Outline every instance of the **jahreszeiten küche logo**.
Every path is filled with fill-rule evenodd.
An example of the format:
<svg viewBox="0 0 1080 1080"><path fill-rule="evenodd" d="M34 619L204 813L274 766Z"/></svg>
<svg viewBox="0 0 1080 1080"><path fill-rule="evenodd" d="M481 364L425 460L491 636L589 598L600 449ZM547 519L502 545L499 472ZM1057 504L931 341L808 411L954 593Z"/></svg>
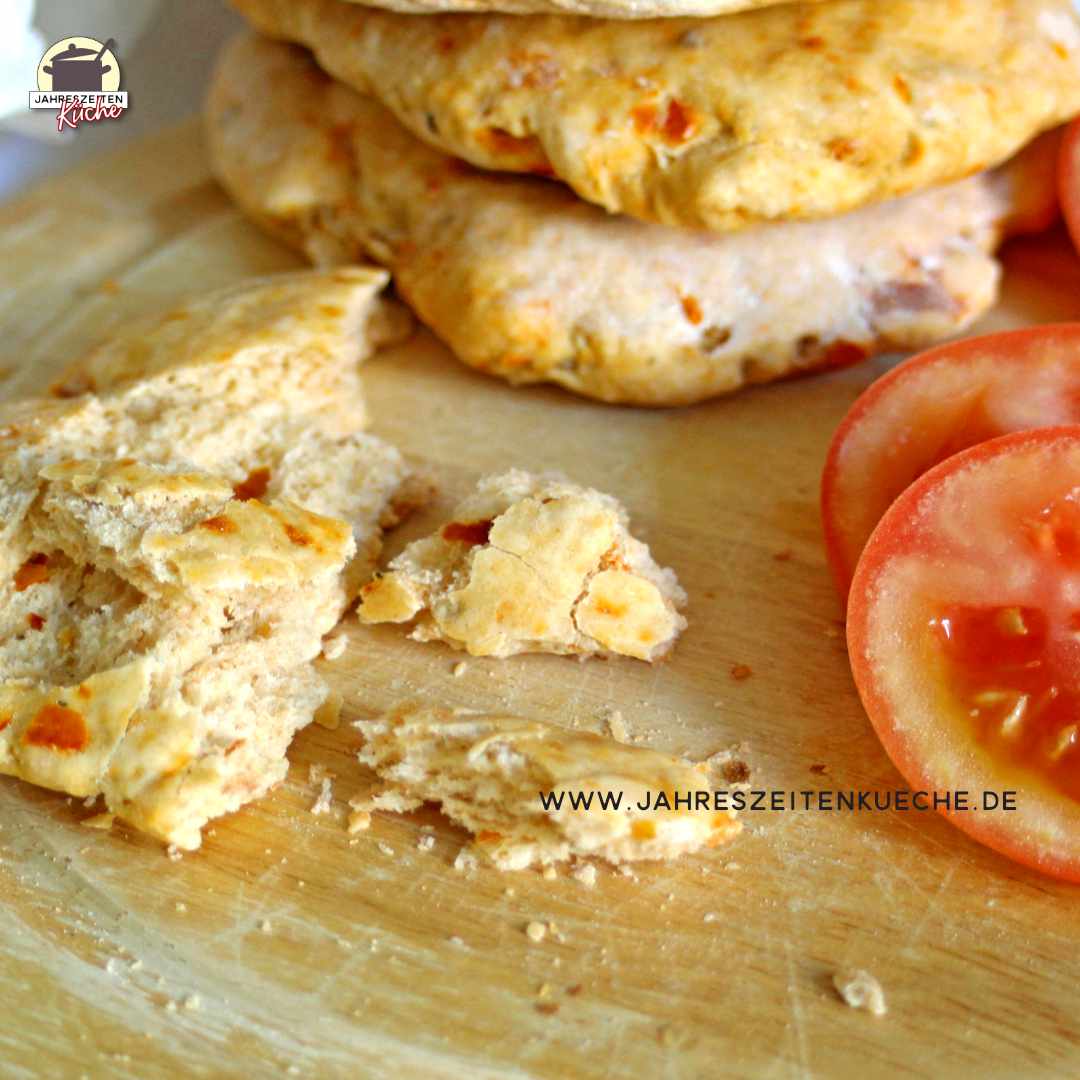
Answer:
<svg viewBox="0 0 1080 1080"><path fill-rule="evenodd" d="M128 93L120 89L121 77L115 39L110 38L103 42L94 38L74 36L53 43L42 57L37 70L37 90L30 90L29 109L54 110L57 115L57 130L76 129L82 124L119 118L128 107Z"/></svg>

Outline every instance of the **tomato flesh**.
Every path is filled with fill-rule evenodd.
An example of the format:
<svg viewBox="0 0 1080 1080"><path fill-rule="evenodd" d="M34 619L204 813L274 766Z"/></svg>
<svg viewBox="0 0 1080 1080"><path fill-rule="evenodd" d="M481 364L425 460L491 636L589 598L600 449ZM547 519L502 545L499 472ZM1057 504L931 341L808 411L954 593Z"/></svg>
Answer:
<svg viewBox="0 0 1080 1080"><path fill-rule="evenodd" d="M857 688L882 745L914 790L970 792L980 804L987 792L1016 791L1016 806L969 813L946 808L950 820L975 838L1014 859L1060 877L1080 881L1080 425L1010 434L970 448L932 469L902 494L883 516L860 561L849 598L848 645Z"/></svg>
<svg viewBox="0 0 1080 1080"><path fill-rule="evenodd" d="M1038 591L1047 596L1051 607L948 605L930 624L943 656L953 697L971 720L976 741L999 759L1042 776L1059 792L1080 803L1080 758L1073 754L1080 746L1080 602L1074 611L1055 584L1060 572L1080 570L1080 506L1073 492L1045 507L1036 517L1016 523L1034 558L1043 560L1045 581L1038 584Z"/></svg>
<svg viewBox="0 0 1080 1080"><path fill-rule="evenodd" d="M1080 803L1080 772L1074 751L1080 748L1080 698L1073 675L1063 667L1053 648L1053 636L1046 615L1034 608L957 608L949 610L931 623L950 673L950 691L960 707L966 710L976 742L997 758L1039 775L1067 797Z"/></svg>

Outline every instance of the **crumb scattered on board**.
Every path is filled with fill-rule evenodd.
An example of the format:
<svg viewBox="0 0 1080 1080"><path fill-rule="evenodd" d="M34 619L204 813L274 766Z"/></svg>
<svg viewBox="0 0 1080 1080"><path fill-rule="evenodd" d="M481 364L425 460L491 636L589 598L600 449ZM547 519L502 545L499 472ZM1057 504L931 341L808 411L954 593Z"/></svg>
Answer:
<svg viewBox="0 0 1080 1080"><path fill-rule="evenodd" d="M322 654L325 659L331 661L338 659L344 654L348 646L348 637L344 631L337 631L328 636L323 643Z"/></svg>
<svg viewBox="0 0 1080 1080"><path fill-rule="evenodd" d="M607 716L606 721L609 735L616 741L622 743L627 743L629 740L629 733L622 714L619 710L614 710Z"/></svg>
<svg viewBox="0 0 1080 1080"><path fill-rule="evenodd" d="M370 811L364 810L354 810L349 814L347 828L348 833L352 835L370 828L372 820Z"/></svg>
<svg viewBox="0 0 1080 1080"><path fill-rule="evenodd" d="M876 1016L886 1015L887 1007L883 990L877 979L864 970L845 970L834 973L832 981L835 988L844 1002L851 1008L865 1010Z"/></svg>
<svg viewBox="0 0 1080 1080"><path fill-rule="evenodd" d="M332 808L332 782L329 777L323 776L320 781L320 789L317 797L310 810L311 813L316 816L329 812Z"/></svg>
<svg viewBox="0 0 1080 1080"><path fill-rule="evenodd" d="M110 813L100 813L84 819L80 823L83 827L101 830L110 830L114 822L114 815Z"/></svg>
<svg viewBox="0 0 1080 1080"><path fill-rule="evenodd" d="M529 940L535 943L543 942L547 934L547 927L544 923L533 920L528 923L525 928L525 933Z"/></svg>
<svg viewBox="0 0 1080 1080"><path fill-rule="evenodd" d="M587 888L593 888L597 880L597 870L594 865L587 863L583 863L572 870L571 875L574 879Z"/></svg>

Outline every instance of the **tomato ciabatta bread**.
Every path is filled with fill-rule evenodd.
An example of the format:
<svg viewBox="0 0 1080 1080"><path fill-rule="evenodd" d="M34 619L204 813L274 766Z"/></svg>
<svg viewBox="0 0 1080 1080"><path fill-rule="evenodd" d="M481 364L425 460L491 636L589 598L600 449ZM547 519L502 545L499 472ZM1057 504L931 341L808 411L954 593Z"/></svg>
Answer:
<svg viewBox="0 0 1080 1080"><path fill-rule="evenodd" d="M345 268L321 273L309 271L254 280L198 296L126 326L74 361L51 388L56 403L22 402L0 408L0 429L8 417L5 470L20 468L31 478L38 464L65 456L135 457L147 463L183 463L228 479L244 497L283 498L317 512L352 522L358 549L349 573L354 589L369 578L381 547L381 531L426 497L426 487L412 475L396 448L362 430L366 421L359 364L376 349L402 339L411 327L406 311L381 297L390 277L377 269Z"/></svg>
<svg viewBox="0 0 1080 1080"><path fill-rule="evenodd" d="M310 47L325 72L382 102L419 140L483 169L557 176L582 198L612 212L684 228L729 231L757 223L831 217L880 201L954 181L1002 163L1038 134L1080 113L1080 14L1070 0L900 0L836 0L820 4L792 3L734 17L637 22L486 15L419 19L334 0L233 0L259 32Z"/></svg>
<svg viewBox="0 0 1080 1080"><path fill-rule="evenodd" d="M612 497L552 475L535 476L518 469L482 480L473 493L454 508L451 518L434 535L413 542L361 591L360 621L412 623L414 640L439 640L473 655L504 657L524 652L609 656L622 654L651 662L667 653L687 623L679 611L687 599L672 570L657 566L647 546L629 534L627 511Z"/></svg>
<svg viewBox="0 0 1080 1080"><path fill-rule="evenodd" d="M615 864L644 860L668 859L730 841L742 828L732 811L712 808L711 785L704 769L658 751L516 717L406 704L375 720L356 722L365 740L358 759L375 770L381 786L370 795L351 801L356 808L407 811L428 802L437 802L445 815L474 834L474 851L503 871L594 856ZM601 805L600 798L620 798L620 806ZM541 795L557 797L545 807ZM581 805L582 796L593 795L588 805Z"/></svg>
<svg viewBox="0 0 1080 1080"><path fill-rule="evenodd" d="M425 494L395 448L365 433L357 364L380 342L401 335L401 316L379 299L384 271L344 271L283 276L212 294L126 328L70 367L50 398L0 406L0 770L75 795L104 795L109 811L181 849L199 846L201 825L263 793L285 774L288 741L327 701L327 689L308 664L378 561L384 529Z"/></svg>
<svg viewBox="0 0 1080 1080"><path fill-rule="evenodd" d="M692 232L610 216L549 181L479 172L418 141L380 104L328 78L303 50L248 36L225 49L208 101L208 137L215 171L240 207L318 264L353 262L367 255L392 269L399 294L465 363L516 383L551 382L603 401L653 405L688 403L799 372L852 362L880 350L918 348L961 330L995 301L1000 270L991 253L1010 226L1045 220L1054 203L1053 146L1038 146L1006 168L826 221L766 225L726 236Z"/></svg>
<svg viewBox="0 0 1080 1080"><path fill-rule="evenodd" d="M309 665L347 604L343 570L356 549L348 523L310 513L287 501L238 500L229 481L208 474L137 463L80 459L44 467L33 485L1 485L0 500L24 502L23 512L7 520L0 565L0 772L78 796L103 795L109 812L179 848L196 848L202 825L264 793L286 774L285 751L296 730L309 723L326 697L325 686Z"/></svg>

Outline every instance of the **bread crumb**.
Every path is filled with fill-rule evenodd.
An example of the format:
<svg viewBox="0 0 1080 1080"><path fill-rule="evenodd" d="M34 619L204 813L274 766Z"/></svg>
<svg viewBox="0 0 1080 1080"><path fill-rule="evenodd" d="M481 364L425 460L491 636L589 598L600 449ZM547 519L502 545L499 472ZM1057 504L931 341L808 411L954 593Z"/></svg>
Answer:
<svg viewBox="0 0 1080 1080"><path fill-rule="evenodd" d="M458 852L453 865L456 872L466 872L475 870L478 865L478 860L475 854L467 848L463 848Z"/></svg>
<svg viewBox="0 0 1080 1080"><path fill-rule="evenodd" d="M313 722L327 730L337 730L340 724L340 719L343 702L341 695L332 691L314 713Z"/></svg>
<svg viewBox="0 0 1080 1080"><path fill-rule="evenodd" d="M311 814L317 816L329 812L332 808L332 783L329 777L323 776L320 782L320 790L317 798L310 810Z"/></svg>
<svg viewBox="0 0 1080 1080"><path fill-rule="evenodd" d="M452 666L451 671L453 677L458 678L462 677L467 672L467 664L463 661L459 661Z"/></svg>
<svg viewBox="0 0 1080 1080"><path fill-rule="evenodd" d="M629 741L629 733L620 710L613 710L607 717L606 721L609 734L617 742L625 743Z"/></svg>
<svg viewBox="0 0 1080 1080"><path fill-rule="evenodd" d="M110 975L116 975L120 973L121 969L120 961L115 958L111 957L106 960L105 969L106 973Z"/></svg>
<svg viewBox="0 0 1080 1080"><path fill-rule="evenodd" d="M707 923L711 923L717 921L718 915L714 912L706 912L703 917L703 922Z"/></svg>
<svg viewBox="0 0 1080 1080"><path fill-rule="evenodd" d="M426 833L418 837L416 847L422 851L431 851L435 846L436 841L434 834Z"/></svg>
<svg viewBox="0 0 1080 1080"><path fill-rule="evenodd" d="M731 678L736 681L744 681L749 678L753 673L752 669L747 665L743 664L736 664L731 667L730 672Z"/></svg>
<svg viewBox="0 0 1080 1080"><path fill-rule="evenodd" d="M89 809L94 807L98 800L99 796L95 794L84 799L82 804L84 808ZM69 798L68 803L70 804L71 800Z"/></svg>
<svg viewBox="0 0 1080 1080"><path fill-rule="evenodd" d="M347 827L348 834L352 835L370 828L372 819L371 813L365 810L355 810L349 814Z"/></svg>
<svg viewBox="0 0 1080 1080"><path fill-rule="evenodd" d="M84 827L101 830L108 830L112 828L114 821L114 814L106 812L94 815L84 819L79 823Z"/></svg>
<svg viewBox="0 0 1080 1080"><path fill-rule="evenodd" d="M330 661L338 659L344 654L348 646L348 639L347 634L343 631L338 631L328 636L323 642L322 653L323 658Z"/></svg>
<svg viewBox="0 0 1080 1080"><path fill-rule="evenodd" d="M165 851L170 861L177 862L183 858L183 852L174 844L169 844Z"/></svg>
<svg viewBox="0 0 1080 1080"><path fill-rule="evenodd" d="M597 880L597 871L595 866L588 863L584 863L574 868L571 875L574 879L587 888L593 888Z"/></svg>
<svg viewBox="0 0 1080 1080"><path fill-rule="evenodd" d="M544 866L542 873L543 880L555 880L558 875L555 867L552 863Z"/></svg>
<svg viewBox="0 0 1080 1080"><path fill-rule="evenodd" d="M197 994L189 994L183 999L182 1006L187 1011L198 1011L201 1007L201 1000Z"/></svg>
<svg viewBox="0 0 1080 1080"><path fill-rule="evenodd" d="M834 973L832 980L835 988L845 1003L851 1008L865 1010L878 1017L885 1015L887 1010L883 989L877 979L864 970L848 970Z"/></svg>
<svg viewBox="0 0 1080 1080"><path fill-rule="evenodd" d="M448 940L450 944L460 948L465 948L465 942L460 936L454 935L449 938Z"/></svg>
<svg viewBox="0 0 1080 1080"><path fill-rule="evenodd" d="M542 923L534 920L529 922L525 928L525 933L529 940L535 943L542 942L546 936L547 932L547 927Z"/></svg>
<svg viewBox="0 0 1080 1080"><path fill-rule="evenodd" d="M381 853L388 857L392 857L395 855L395 851L393 847L385 841L381 840L376 844Z"/></svg>
<svg viewBox="0 0 1080 1080"><path fill-rule="evenodd" d="M272 931L272 925L270 921L264 918L259 925L259 930L265 934L270 934Z"/></svg>

